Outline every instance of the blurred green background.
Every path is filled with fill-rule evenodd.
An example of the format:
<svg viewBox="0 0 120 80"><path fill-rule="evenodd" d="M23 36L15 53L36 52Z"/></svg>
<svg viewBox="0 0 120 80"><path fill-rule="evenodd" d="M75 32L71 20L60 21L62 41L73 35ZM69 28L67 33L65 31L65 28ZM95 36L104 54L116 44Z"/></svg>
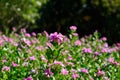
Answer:
<svg viewBox="0 0 120 80"><path fill-rule="evenodd" d="M101 36L105 36L108 38L108 42L111 44L116 42L120 42L120 0L0 0L0 29L3 31L7 30L11 31L12 29L12 27L16 27L18 31L22 28L25 27L30 32L34 31L35 32L41 32L45 30L49 32L53 32L57 31L63 33L63 34L67 34L69 29L69 26L74 25L76 25L78 28L77 32L78 32L80 37L91 34L96 30L101 33Z"/></svg>

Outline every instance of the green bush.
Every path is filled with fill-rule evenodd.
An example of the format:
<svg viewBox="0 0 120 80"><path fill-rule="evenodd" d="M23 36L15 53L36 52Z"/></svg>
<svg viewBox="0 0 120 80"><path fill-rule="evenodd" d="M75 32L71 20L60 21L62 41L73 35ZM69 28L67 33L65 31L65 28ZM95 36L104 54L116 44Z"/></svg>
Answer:
<svg viewBox="0 0 120 80"><path fill-rule="evenodd" d="M76 35L75 36L77 28L76 26L71 26L70 29L69 37L66 36L56 32L48 34L49 33L45 32L37 34L33 32L32 34L28 33L25 29L21 29L20 33L18 34L14 31L10 34L7 37L6 35L1 33L0 36L0 80L120 80L120 43L114 44L113 46L109 46L107 42L107 38L106 37L98 38L100 37L97 31L94 34L80 38Z"/></svg>
<svg viewBox="0 0 120 80"><path fill-rule="evenodd" d="M18 28L30 26L30 25L35 24L35 19L39 18L39 15L38 10L41 6L44 2L45 3L46 0L11 0L13 1L9 0L0 0L0 26L4 28L4 29L8 28L9 25L9 29L11 27L18 27Z"/></svg>

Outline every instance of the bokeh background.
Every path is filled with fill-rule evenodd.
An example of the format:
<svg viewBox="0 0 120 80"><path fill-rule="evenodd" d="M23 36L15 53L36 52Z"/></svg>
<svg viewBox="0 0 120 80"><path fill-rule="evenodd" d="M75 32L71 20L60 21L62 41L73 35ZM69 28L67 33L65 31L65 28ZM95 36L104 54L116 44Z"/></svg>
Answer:
<svg viewBox="0 0 120 80"><path fill-rule="evenodd" d="M120 42L120 0L0 0L0 29L3 33L6 32L11 32L13 27L16 27L18 32L22 28L26 28L28 32L33 32L33 31L37 33L41 32L45 30L50 33L55 31L60 32L63 34L67 35L69 31L69 27L72 25L74 25L78 27L77 33L78 32L80 37L91 34L97 30L101 35L102 36L106 36L108 39L109 44L114 44L112 43Z"/></svg>

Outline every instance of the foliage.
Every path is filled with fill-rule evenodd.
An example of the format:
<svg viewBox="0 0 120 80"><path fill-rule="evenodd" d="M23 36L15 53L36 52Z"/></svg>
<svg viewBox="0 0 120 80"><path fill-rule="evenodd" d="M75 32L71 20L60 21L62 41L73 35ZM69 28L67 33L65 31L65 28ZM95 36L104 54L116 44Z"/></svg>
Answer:
<svg viewBox="0 0 120 80"><path fill-rule="evenodd" d="M56 33L51 33L50 35L45 31L42 33L37 34L33 32L31 34L27 33L25 29L23 28L19 34L17 33L15 28L13 28L13 32L7 36L1 33L0 40L0 80L8 80L6 79L15 80L47 80L45 79L52 80L83 80L81 79L90 80L116 80L120 79L120 66L119 68L120 62L120 43L118 43L112 46L109 46L107 42L107 38L105 37L100 38L100 37L97 31L92 35L83 37L79 39L77 32L76 34L77 27L75 26L71 26L70 29L69 37L64 36L60 33L54 32Z"/></svg>
<svg viewBox="0 0 120 80"><path fill-rule="evenodd" d="M0 26L5 29L9 26L10 27L16 27L20 28L23 27L27 27L29 24L29 26L33 24L35 24L35 20L40 17L39 16L38 10L41 6L44 2L45 3L46 0L11 0L13 1L9 0L0 0Z"/></svg>

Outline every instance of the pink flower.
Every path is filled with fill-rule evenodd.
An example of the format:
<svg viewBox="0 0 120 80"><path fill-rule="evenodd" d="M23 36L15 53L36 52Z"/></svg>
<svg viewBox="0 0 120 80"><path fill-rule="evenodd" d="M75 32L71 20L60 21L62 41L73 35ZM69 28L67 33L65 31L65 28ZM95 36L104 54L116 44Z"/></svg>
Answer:
<svg viewBox="0 0 120 80"><path fill-rule="evenodd" d="M93 53L97 56L98 55L100 55L100 53L98 52Z"/></svg>
<svg viewBox="0 0 120 80"><path fill-rule="evenodd" d="M75 26L70 26L70 30L72 30L76 31L77 29L77 27Z"/></svg>
<svg viewBox="0 0 120 80"><path fill-rule="evenodd" d="M17 38L19 36L16 32L15 35Z"/></svg>
<svg viewBox="0 0 120 80"><path fill-rule="evenodd" d="M22 27L21 32L26 33L26 29L24 27L23 29Z"/></svg>
<svg viewBox="0 0 120 80"><path fill-rule="evenodd" d="M2 69L2 71L10 71L10 67L6 66L5 65Z"/></svg>
<svg viewBox="0 0 120 80"><path fill-rule="evenodd" d="M63 35L59 33L59 35L56 31L55 33L51 33L50 36L50 41L52 42L56 42L60 44L63 42Z"/></svg>
<svg viewBox="0 0 120 80"><path fill-rule="evenodd" d="M46 46L52 48L52 45L49 41L48 43L47 41Z"/></svg>
<svg viewBox="0 0 120 80"><path fill-rule="evenodd" d="M45 73L46 77L49 77L54 75L50 68L49 68L45 70Z"/></svg>
<svg viewBox="0 0 120 80"><path fill-rule="evenodd" d="M39 41L35 38L34 37L31 41L33 45L34 44L39 43Z"/></svg>
<svg viewBox="0 0 120 80"><path fill-rule="evenodd" d="M108 47L108 43L105 43L103 44L106 49Z"/></svg>
<svg viewBox="0 0 120 80"><path fill-rule="evenodd" d="M106 41L108 39L106 37L102 37L101 40Z"/></svg>
<svg viewBox="0 0 120 80"><path fill-rule="evenodd" d="M73 36L78 36L78 33L73 33Z"/></svg>
<svg viewBox="0 0 120 80"><path fill-rule="evenodd" d="M108 62L113 63L114 62L114 58L110 57L109 59L108 57Z"/></svg>
<svg viewBox="0 0 120 80"><path fill-rule="evenodd" d="M75 65L71 62L65 62L65 64L69 66L70 65L74 66Z"/></svg>
<svg viewBox="0 0 120 80"><path fill-rule="evenodd" d="M91 76L90 80L94 80Z"/></svg>
<svg viewBox="0 0 120 80"><path fill-rule="evenodd" d="M65 42L70 43L69 37L68 39L65 35L64 37L64 43L67 43Z"/></svg>
<svg viewBox="0 0 120 80"><path fill-rule="evenodd" d="M100 51L103 53L108 53L109 52L108 48L104 48Z"/></svg>
<svg viewBox="0 0 120 80"><path fill-rule="evenodd" d="M109 59L108 57L108 62L114 64L115 65L119 65L119 63L113 60L115 59L111 57Z"/></svg>
<svg viewBox="0 0 120 80"><path fill-rule="evenodd" d="M68 60L72 60L72 56L70 55L68 55Z"/></svg>
<svg viewBox="0 0 120 80"><path fill-rule="evenodd" d="M33 52L29 49L25 52L30 53L31 53Z"/></svg>
<svg viewBox="0 0 120 80"><path fill-rule="evenodd" d="M91 48L84 48L81 50L85 53L92 53L92 52Z"/></svg>
<svg viewBox="0 0 120 80"><path fill-rule="evenodd" d="M47 31L42 32L45 34L46 38L50 37L49 36L49 33L48 35Z"/></svg>
<svg viewBox="0 0 120 80"><path fill-rule="evenodd" d="M2 37L4 41L8 41L8 36L7 38L4 34Z"/></svg>
<svg viewBox="0 0 120 80"><path fill-rule="evenodd" d="M48 62L48 61L43 55L40 56L41 60L43 60L44 62Z"/></svg>
<svg viewBox="0 0 120 80"><path fill-rule="evenodd" d="M36 33L34 32L32 32L32 36L36 36Z"/></svg>
<svg viewBox="0 0 120 80"><path fill-rule="evenodd" d="M17 65L19 64L17 64L13 62L12 61L12 66L15 67L19 66Z"/></svg>
<svg viewBox="0 0 120 80"><path fill-rule="evenodd" d="M30 77L23 79L26 80L33 80L32 76L28 76Z"/></svg>
<svg viewBox="0 0 120 80"><path fill-rule="evenodd" d="M3 59L2 62L3 63L7 62L7 60L5 59Z"/></svg>
<svg viewBox="0 0 120 80"><path fill-rule="evenodd" d="M120 43L116 43L116 46L119 47L120 47Z"/></svg>
<svg viewBox="0 0 120 80"><path fill-rule="evenodd" d="M24 38L22 39L24 42L25 43L29 46L31 46L31 41L27 39Z"/></svg>
<svg viewBox="0 0 120 80"><path fill-rule="evenodd" d="M0 37L0 46L3 46L5 43L5 39L4 41L3 37Z"/></svg>
<svg viewBox="0 0 120 80"><path fill-rule="evenodd" d="M80 40L76 40L74 43L75 46L81 46L81 41Z"/></svg>
<svg viewBox="0 0 120 80"><path fill-rule="evenodd" d="M72 78L75 80L76 80L77 77L78 79L79 75L75 73L76 74L72 74Z"/></svg>
<svg viewBox="0 0 120 80"><path fill-rule="evenodd" d="M13 45L17 47L18 45L18 43L14 42Z"/></svg>
<svg viewBox="0 0 120 80"><path fill-rule="evenodd" d="M88 70L84 68L81 68L81 72L86 73L88 73Z"/></svg>
<svg viewBox="0 0 120 80"><path fill-rule="evenodd" d="M39 46L35 48L39 51L40 51L45 48L43 46Z"/></svg>
<svg viewBox="0 0 120 80"><path fill-rule="evenodd" d="M113 64L117 66L119 65L119 63L115 61L111 64Z"/></svg>
<svg viewBox="0 0 120 80"><path fill-rule="evenodd" d="M68 71L66 69L62 69L61 72L61 74L66 75L68 74Z"/></svg>
<svg viewBox="0 0 120 80"><path fill-rule="evenodd" d="M31 36L29 33L25 33L26 38L27 37L31 37Z"/></svg>
<svg viewBox="0 0 120 80"><path fill-rule="evenodd" d="M65 55L70 51L66 50L62 52L62 55Z"/></svg>
<svg viewBox="0 0 120 80"><path fill-rule="evenodd" d="M31 60L36 60L35 56L32 56L28 58Z"/></svg>
<svg viewBox="0 0 120 80"><path fill-rule="evenodd" d="M110 80L110 78L106 77L104 77L104 80Z"/></svg>
<svg viewBox="0 0 120 80"><path fill-rule="evenodd" d="M17 31L16 27L13 27L12 29L15 33Z"/></svg>
<svg viewBox="0 0 120 80"><path fill-rule="evenodd" d="M64 66L62 62L58 61L57 62L55 59L54 64Z"/></svg>
<svg viewBox="0 0 120 80"><path fill-rule="evenodd" d="M71 69L71 73L77 73L78 71L74 69Z"/></svg>
<svg viewBox="0 0 120 80"><path fill-rule="evenodd" d="M97 76L104 76L105 74L105 72L100 70L101 69L98 69Z"/></svg>

